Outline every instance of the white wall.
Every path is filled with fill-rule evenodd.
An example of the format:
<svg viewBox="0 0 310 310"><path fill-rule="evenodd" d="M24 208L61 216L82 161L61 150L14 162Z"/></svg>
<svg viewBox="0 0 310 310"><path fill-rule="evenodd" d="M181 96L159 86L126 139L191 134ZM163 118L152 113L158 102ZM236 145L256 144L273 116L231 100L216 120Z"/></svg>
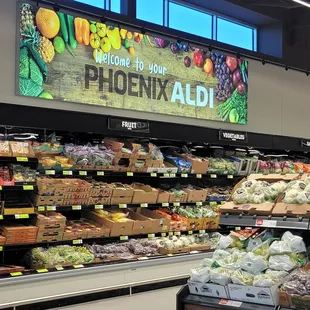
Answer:
<svg viewBox="0 0 310 310"><path fill-rule="evenodd" d="M141 118L216 128L220 128L242 130L257 132L310 138L310 131L307 131L310 112L310 78L304 74L291 71L286 72L283 68L269 65L263 66L260 62L250 61L249 66L249 92L248 125L235 125L209 121L155 114L116 109L64 102L51 101L15 96L15 89L16 55L17 51L16 47L18 32L16 28L17 20L17 0L0 0L0 36L1 40L0 55L0 102L7 103L34 106L47 107L47 102L49 108L72 110L101 114L117 115L137 118Z"/></svg>

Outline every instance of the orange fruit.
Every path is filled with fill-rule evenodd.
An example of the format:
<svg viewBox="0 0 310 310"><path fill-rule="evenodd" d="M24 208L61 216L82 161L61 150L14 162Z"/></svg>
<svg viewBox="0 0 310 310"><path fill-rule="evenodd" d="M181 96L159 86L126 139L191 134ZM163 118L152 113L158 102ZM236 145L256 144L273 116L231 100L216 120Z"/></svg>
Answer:
<svg viewBox="0 0 310 310"><path fill-rule="evenodd" d="M130 47L129 49L129 53L132 55L136 54L135 53L135 51L134 47Z"/></svg>
<svg viewBox="0 0 310 310"><path fill-rule="evenodd" d="M205 61L204 67L203 68L205 73L207 73L209 75L213 75L214 70L214 66L212 61L210 60L212 59L207 58Z"/></svg>
<svg viewBox="0 0 310 310"><path fill-rule="evenodd" d="M127 39L130 40L133 38L132 32L127 32Z"/></svg>
<svg viewBox="0 0 310 310"><path fill-rule="evenodd" d="M54 11L40 7L36 14L36 24L38 29L42 35L49 39L54 38L58 33L60 29L60 23L59 19L57 15Z"/></svg>

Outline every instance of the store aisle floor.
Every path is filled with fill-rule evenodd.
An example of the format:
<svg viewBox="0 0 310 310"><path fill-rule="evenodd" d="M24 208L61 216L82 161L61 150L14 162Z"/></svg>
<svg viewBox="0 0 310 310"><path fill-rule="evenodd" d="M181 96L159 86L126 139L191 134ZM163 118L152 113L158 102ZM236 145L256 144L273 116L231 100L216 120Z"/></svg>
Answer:
<svg viewBox="0 0 310 310"><path fill-rule="evenodd" d="M168 310L176 310L176 295L180 288L181 287L172 287L174 288L163 289L137 294L130 297L126 296L124 297L120 297L82 304L74 306L70 306L63 308L58 308L54 310L103 310L107 309L120 310L138 310L142 309L153 310L163 309Z"/></svg>

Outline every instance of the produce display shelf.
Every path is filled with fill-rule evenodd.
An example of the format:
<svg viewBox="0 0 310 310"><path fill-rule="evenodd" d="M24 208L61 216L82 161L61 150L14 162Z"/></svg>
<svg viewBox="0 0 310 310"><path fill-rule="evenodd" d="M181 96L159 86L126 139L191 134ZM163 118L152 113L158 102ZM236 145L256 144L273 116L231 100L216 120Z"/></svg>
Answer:
<svg viewBox="0 0 310 310"><path fill-rule="evenodd" d="M37 215L36 213L32 213L28 214L24 213L22 214L14 214L4 215L0 215L0 220L19 220L35 218Z"/></svg>
<svg viewBox="0 0 310 310"><path fill-rule="evenodd" d="M6 244L0 247L0 252L3 251L21 249L30 249L37 246L43 247L48 246L66 245L77 246L81 246L84 244L94 244L92 243L101 244L106 244L108 240L111 243L121 241L127 241L131 239L139 239L146 238L151 239L157 237L162 237L186 235L200 234L216 232L221 231L221 229L214 229L212 230L202 230L184 231L166 232L158 233L140 234L130 235L112 236L93 238L80 238L71 240L51 241L47 241L31 243L15 244ZM169 256L173 256L178 254L169 254ZM190 251L195 253L197 251ZM209 253L209 250L205 251Z"/></svg>
<svg viewBox="0 0 310 310"><path fill-rule="evenodd" d="M211 173L205 174L183 173L177 173L165 172L167 173L159 172L146 172L142 173L134 172L120 172L108 170L74 170L76 169L68 170L64 170L62 171L56 170L52 169L38 169L40 175L55 177L70 177L74 176L84 177L90 176L91 177L104 177L102 178L109 177L136 177L169 179L174 178L183 178L200 179L204 178L211 179L218 179L216 178L227 179L241 178L245 176L229 174L221 174Z"/></svg>
<svg viewBox="0 0 310 310"><path fill-rule="evenodd" d="M22 191L20 190L29 191L33 191L37 189L37 186L33 184L30 184L25 183L21 184L8 186L0 186L0 191Z"/></svg>
<svg viewBox="0 0 310 310"><path fill-rule="evenodd" d="M254 215L230 214L222 214L220 217L219 225L234 226L258 227L271 228L289 229L304 230L309 230L309 219L301 217L288 217L284 216L282 217Z"/></svg>
<svg viewBox="0 0 310 310"><path fill-rule="evenodd" d="M0 163L6 164L11 163L23 163L23 164L27 163L34 164L38 164L38 158L34 157L19 156L19 157L4 156L0 156Z"/></svg>
<svg viewBox="0 0 310 310"><path fill-rule="evenodd" d="M56 266L50 267L39 266L39 268L33 269L27 269L22 272L15 272L8 274L0 275L0 286L7 280L13 278L19 278L27 276L27 279L31 279L28 276L36 276L36 278L44 274L48 274L59 275L60 271L63 275L66 271L71 271L71 272L84 269L84 273L91 270L111 266L118 268L125 264L134 263L138 263L144 261L148 261L151 265L153 261L154 262L159 262L164 259L167 259L176 261L183 258L191 259L195 259L199 257L204 258L213 251L201 251L193 253L183 253L171 255L158 255L150 256L146 257L140 256L134 258L126 259L102 260L97 262L87 263L78 263L70 265L64 266L60 264Z"/></svg>
<svg viewBox="0 0 310 310"><path fill-rule="evenodd" d="M102 205L101 204L95 205L86 205L58 206L51 206L43 205L37 206L37 212L52 211L69 211L74 210L72 211L81 210L97 210L111 208L117 208L121 209L128 208L138 208L136 207L147 208L170 207L175 206L173 207L182 206L199 206L208 205L212 206L219 205L223 204L225 202L206 201L201 202L186 202L182 203L178 202L172 202L151 204L147 203L128 204L124 204Z"/></svg>

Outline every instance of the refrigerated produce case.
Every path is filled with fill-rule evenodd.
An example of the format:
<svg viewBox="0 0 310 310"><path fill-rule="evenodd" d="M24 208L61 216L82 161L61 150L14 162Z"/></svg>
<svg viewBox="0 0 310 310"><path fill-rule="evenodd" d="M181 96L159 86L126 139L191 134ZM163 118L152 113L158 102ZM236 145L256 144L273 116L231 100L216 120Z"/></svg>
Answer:
<svg viewBox="0 0 310 310"><path fill-rule="evenodd" d="M141 255L130 258L88 263L62 264L53 267L48 265L32 268L23 263L24 254L37 247L51 248L60 245L68 245L76 247L88 244L95 244L121 243L133 239L137 240L168 237L174 237L209 234L215 231L226 232L239 227L254 227L284 230L301 231L307 236L309 228L309 217L304 215L291 216L287 215L280 216L251 214L234 214L226 212L219 215L219 227L207 227L188 229L181 231L167 230L163 232L147 232L127 235L117 234L113 236L87 238L83 236L65 240L49 240L15 243L1 245L1 264L23 266L25 270L13 270L0 278L0 308L47 302L48 301L74 297L78 295L87 296L103 292L121 290L118 294L130 294L138 287L147 285L150 290L160 283L178 280L186 281L189 275L189 270L198 265L201 260L212 252L212 248L188 249L177 252L169 252L155 256ZM281 154L283 149L291 148L292 160L299 158L299 154L304 156L305 147L301 146L299 138L290 138L247 133L248 141L219 141L219 130L175 124L149 121L150 133L140 133L124 131L114 131L108 128L108 116L87 114L7 105L3 104L0 108L0 123L4 124L0 128L3 140L12 140L12 133L22 134L31 132L37 135L35 141L46 142L51 134L55 133L61 144L70 143L77 145L102 142L107 137L118 139L133 139L137 142L150 143L160 146L164 153L169 149L188 152L207 158L227 158L242 146L249 155L248 147L255 147L263 154ZM137 182L157 188L164 182L169 187L179 184L189 184L207 189L214 186L232 188L251 171L250 166L230 172L215 171L210 169L205 173L167 169L162 171L156 168L150 172L133 171L129 168L123 171L112 169L93 169L73 166L69 168L54 167L44 168L36 157L24 156L1 156L0 161L3 166L15 164L37 170L37 177L48 178L52 180L69 179L77 179L87 181L94 179L102 182L131 184ZM21 224L31 223L37 217L36 213L55 212L65 215L71 221L79 220L85 212L115 209L121 210L125 207L134 210L138 208L153 211L166 208L200 207L205 204L217 211L230 195L213 195L208 192L207 197L185 200L140 201L133 203L100 203L38 204L33 204L35 195L38 191L38 185L25 180L14 185L1 185L2 200L12 197L21 197L7 209L0 216L2 223L11 222ZM35 210L19 212L22 202L28 196ZM218 309L218 302L207 298L209 307ZM188 304L198 298L187 297ZM247 310L258 306L243 305ZM212 145L221 146L221 149L213 149ZM33 119L34 113L37 117Z"/></svg>

